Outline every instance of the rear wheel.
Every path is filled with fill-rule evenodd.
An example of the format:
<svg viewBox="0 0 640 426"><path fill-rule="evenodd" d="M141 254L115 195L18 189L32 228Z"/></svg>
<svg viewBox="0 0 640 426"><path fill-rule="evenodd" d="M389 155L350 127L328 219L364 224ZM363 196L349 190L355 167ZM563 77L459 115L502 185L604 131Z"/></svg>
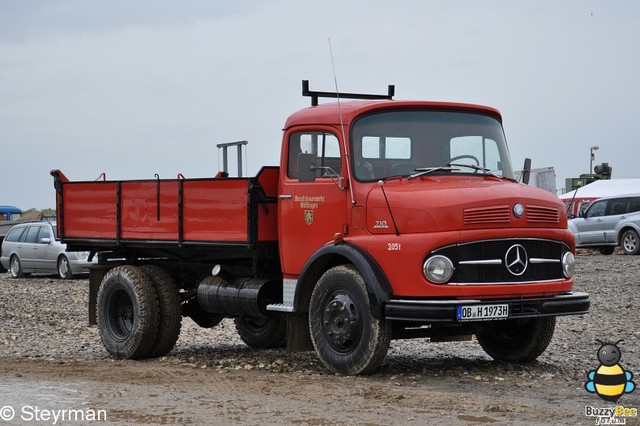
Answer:
<svg viewBox="0 0 640 426"><path fill-rule="evenodd" d="M25 275L22 268L20 260L17 255L13 255L10 259L10 266L9 270L12 278L21 278Z"/></svg>
<svg viewBox="0 0 640 426"><path fill-rule="evenodd" d="M120 359L139 359L147 357L154 346L158 331L159 318L158 311L158 303L155 290L152 283L140 269L129 265L122 265L112 269L105 275L99 290L97 304L97 316L99 332L104 346L111 355Z"/></svg>
<svg viewBox="0 0 640 426"><path fill-rule="evenodd" d="M57 262L57 266L58 276L62 279L68 279L72 278L72 275L68 259L65 255L61 255L58 260Z"/></svg>
<svg viewBox="0 0 640 426"><path fill-rule="evenodd" d="M180 334L182 316L181 303L176 284L172 276L164 269L155 265L145 265L140 268L151 282L155 289L158 299L159 317L158 334L154 344L147 356L150 358L164 356L172 350Z"/></svg>
<svg viewBox="0 0 640 426"><path fill-rule="evenodd" d="M476 334L478 341L487 354L496 360L512 362L528 362L534 360L545 351L551 341L554 332L556 319L555 317L499 321L489 325Z"/></svg>
<svg viewBox="0 0 640 426"><path fill-rule="evenodd" d="M239 317L234 320L237 331L244 342L249 346L256 349L277 348L284 347L286 340L286 327L285 318L281 315L261 318Z"/></svg>
<svg viewBox="0 0 640 426"><path fill-rule="evenodd" d="M392 327L388 321L372 318L366 286L361 276L353 265L341 265L330 269L322 275L312 293L309 317L309 324L313 344L320 359L326 367L335 372L350 375L371 373L377 369L386 355L390 342Z"/></svg>
<svg viewBox="0 0 640 426"><path fill-rule="evenodd" d="M637 232L634 230L630 229L625 231L622 235L621 242L621 247L624 253L628 255L637 255L640 251L640 239Z"/></svg>

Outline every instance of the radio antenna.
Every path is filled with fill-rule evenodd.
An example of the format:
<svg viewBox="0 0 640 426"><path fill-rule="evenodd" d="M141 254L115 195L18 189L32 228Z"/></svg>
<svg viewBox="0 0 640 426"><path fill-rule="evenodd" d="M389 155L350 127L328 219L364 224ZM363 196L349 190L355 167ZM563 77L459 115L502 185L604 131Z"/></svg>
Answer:
<svg viewBox="0 0 640 426"><path fill-rule="evenodd" d="M340 119L340 127L343 144L343 148L345 153L345 158L347 166L347 178L348 186L350 191L351 199L352 204L356 204L353 187L351 179L350 160L347 148L346 141L346 137L344 129L344 123L341 108L340 98L334 60L332 49L331 40L329 36L328 41L329 51L330 55L333 73L336 92L336 97L338 106L338 110Z"/></svg>

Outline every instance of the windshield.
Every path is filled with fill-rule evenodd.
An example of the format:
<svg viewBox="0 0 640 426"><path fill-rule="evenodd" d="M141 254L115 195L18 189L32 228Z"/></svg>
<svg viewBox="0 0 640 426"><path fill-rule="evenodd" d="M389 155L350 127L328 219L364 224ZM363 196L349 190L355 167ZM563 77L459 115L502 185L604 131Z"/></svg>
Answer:
<svg viewBox="0 0 640 426"><path fill-rule="evenodd" d="M451 111L421 110L401 110L375 113L360 118L353 125L351 134L352 168L355 178L359 181L372 181L393 176L410 176L422 171L429 171L433 174L456 173L483 175L488 173L502 177L513 177L511 165L502 127L498 120L490 116L474 113Z"/></svg>

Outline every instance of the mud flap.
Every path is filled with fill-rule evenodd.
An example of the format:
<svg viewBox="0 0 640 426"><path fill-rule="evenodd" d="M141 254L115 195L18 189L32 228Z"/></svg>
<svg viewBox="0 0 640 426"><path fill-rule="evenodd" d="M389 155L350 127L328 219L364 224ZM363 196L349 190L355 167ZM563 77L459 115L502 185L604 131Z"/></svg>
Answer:
<svg viewBox="0 0 640 426"><path fill-rule="evenodd" d="M100 285L104 277L114 266L108 266L100 265L90 267L89 286L88 315L88 320L89 326L97 326L97 298Z"/></svg>
<svg viewBox="0 0 640 426"><path fill-rule="evenodd" d="M296 352L313 351L314 347L311 339L308 322L308 313L286 314L287 336L287 346L286 348L288 352Z"/></svg>

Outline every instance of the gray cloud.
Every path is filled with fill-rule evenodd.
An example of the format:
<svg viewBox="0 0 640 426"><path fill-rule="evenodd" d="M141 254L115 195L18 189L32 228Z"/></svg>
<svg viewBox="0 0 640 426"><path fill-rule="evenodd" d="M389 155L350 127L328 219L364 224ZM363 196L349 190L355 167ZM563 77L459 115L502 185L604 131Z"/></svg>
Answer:
<svg viewBox="0 0 640 426"><path fill-rule="evenodd" d="M248 173L253 174L264 164L278 164L281 128L288 114L309 104L300 95L300 80L309 79L313 88L332 91L334 82L327 40L330 36L341 91L385 92L387 84L396 84L397 99L434 99L488 104L501 109L515 167L520 167L525 156L532 157L534 167L555 166L560 189L565 179L588 171L589 145L600 144L595 163L607 161L613 166L614 177L637 177L638 145L635 140L640 131L637 118L640 66L635 53L640 34L637 22L640 5L632 1L615 2L592 1L516 3L503 1L463 2L408 1L400 4L371 0L366 7L354 2L314 2L283 0L272 2L241 2L99 1L4 1L0 3L0 148L2 155L0 202L25 207L53 207L54 195L48 170L60 167L71 179L94 179L104 170L110 178L174 177L178 171L192 177L213 175L218 169L217 143L248 139Z"/></svg>

